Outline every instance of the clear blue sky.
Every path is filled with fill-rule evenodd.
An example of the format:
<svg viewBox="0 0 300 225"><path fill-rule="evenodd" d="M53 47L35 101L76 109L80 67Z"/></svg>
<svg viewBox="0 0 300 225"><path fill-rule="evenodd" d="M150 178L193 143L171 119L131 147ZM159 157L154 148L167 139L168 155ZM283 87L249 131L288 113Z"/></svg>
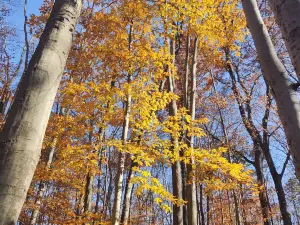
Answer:
<svg viewBox="0 0 300 225"><path fill-rule="evenodd" d="M0 0L7 4L10 10L10 12L9 16L5 17L6 24L10 27L11 27L15 28L16 34L14 37L8 39L8 49L13 57L13 61L17 64L19 62L22 51L25 44L24 35L24 4L25 0ZM44 0L27 0L27 14L28 18L29 18L31 14L39 14L39 9L43 1ZM19 71L21 71L14 81L12 85L13 90L14 89L19 81L20 78L23 70L23 68ZM29 38L30 40L30 36L29 34ZM29 29L26 30L29 31Z"/></svg>
<svg viewBox="0 0 300 225"><path fill-rule="evenodd" d="M9 4L11 5L11 13L9 17L7 19L7 23L12 26L16 28L17 35L16 38L21 44L24 44L24 31L23 27L24 23L24 11L23 13L24 7L24 0L11 0ZM32 14L39 14L39 9L43 1L41 0L26 0L28 1L27 12L28 17Z"/></svg>

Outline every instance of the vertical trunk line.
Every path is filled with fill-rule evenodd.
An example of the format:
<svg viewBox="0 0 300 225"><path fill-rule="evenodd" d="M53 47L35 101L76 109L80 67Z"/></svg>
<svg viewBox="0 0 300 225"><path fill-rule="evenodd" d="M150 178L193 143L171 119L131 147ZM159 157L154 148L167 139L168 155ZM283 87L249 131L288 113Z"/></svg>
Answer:
<svg viewBox="0 0 300 225"><path fill-rule="evenodd" d="M118 171L116 176L115 189L115 196L113 209L112 224L115 225L119 225L120 223L121 206L122 196L122 186L124 174L125 158L126 156L124 152L120 152L119 155L119 166ZM132 97L130 93L127 96L125 115L123 125L122 136L122 140L124 145L127 143L129 127L129 122L131 109L131 105ZM132 35L133 28L131 23L129 30L128 44L128 48L129 52L131 49ZM129 73L127 81L129 85L131 82L131 76Z"/></svg>
<svg viewBox="0 0 300 225"><path fill-rule="evenodd" d="M196 191L196 187L194 171L193 167L195 163L193 155L194 141L194 136L192 135L191 134L188 144L192 152L191 153L191 160L187 167L188 184L187 185L188 215L188 224L191 225L197 225L197 206ZM198 38L196 37L194 41L193 56L192 68L191 77L192 84L191 88L190 103L189 113L191 117L191 121L195 120L196 102L196 86L197 70L198 42Z"/></svg>

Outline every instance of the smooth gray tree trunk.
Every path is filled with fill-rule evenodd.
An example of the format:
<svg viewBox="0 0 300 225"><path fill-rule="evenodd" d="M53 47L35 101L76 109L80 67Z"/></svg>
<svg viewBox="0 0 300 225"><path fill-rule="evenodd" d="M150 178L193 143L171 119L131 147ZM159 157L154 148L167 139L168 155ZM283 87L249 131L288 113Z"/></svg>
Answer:
<svg viewBox="0 0 300 225"><path fill-rule="evenodd" d="M275 16L277 23L280 28L283 37L288 51L292 62L299 80L300 78L300 15L299 17L300 11L300 0L269 0L269 3Z"/></svg>
<svg viewBox="0 0 300 225"><path fill-rule="evenodd" d="M43 139L53 103L63 73L67 58L72 42L72 36L83 5L81 0L56 0L53 9L37 48L20 82L15 98L1 134L0 157L0 225L12 225L16 223L22 207L36 167L39 160Z"/></svg>
<svg viewBox="0 0 300 225"><path fill-rule="evenodd" d="M242 2L248 26L253 38L261 65L263 74L270 86L277 105L279 116L283 125L288 144L293 158L297 177L300 178L300 140L299 136L300 132L300 103L293 85L289 79L289 76L284 66L277 56L266 27L262 19L255 0L243 0Z"/></svg>

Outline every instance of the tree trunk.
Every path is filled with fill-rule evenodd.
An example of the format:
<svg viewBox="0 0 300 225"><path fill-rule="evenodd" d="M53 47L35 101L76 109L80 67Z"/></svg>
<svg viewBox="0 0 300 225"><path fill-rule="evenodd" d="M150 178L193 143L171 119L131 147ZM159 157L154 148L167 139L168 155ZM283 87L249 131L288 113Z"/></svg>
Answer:
<svg viewBox="0 0 300 225"><path fill-rule="evenodd" d="M278 198L280 209L281 214L283 222L284 225L292 225L291 216L289 212L288 211L288 206L286 200L285 193L283 188L281 176L279 174L274 180L275 188Z"/></svg>
<svg viewBox="0 0 300 225"><path fill-rule="evenodd" d="M119 225L120 223L121 206L122 194L122 186L124 174L125 160L125 153L120 151L119 156L119 160L118 165L119 165L117 173L115 180L115 194L113 210L113 215L112 217L113 225ZM123 144L126 144L128 134L129 126L129 122L131 107L131 95L128 95L127 98L125 115L125 119L123 124L123 128L122 135Z"/></svg>
<svg viewBox="0 0 300 225"><path fill-rule="evenodd" d="M184 106L187 110L188 108L188 91L189 75L190 60L189 56L190 40L191 39L189 35L187 36L186 45L186 53L185 64L185 68L184 85L184 99L183 97Z"/></svg>
<svg viewBox="0 0 300 225"><path fill-rule="evenodd" d="M172 177L173 191L173 195L178 199L182 199L182 179L181 166L180 161L176 161L176 162L172 164ZM178 205L173 205L173 225L183 225L183 207L182 205L176 206ZM177 115L177 104L176 100L173 99L169 104L169 113L172 117ZM174 93L175 86L174 83L174 77L170 75L168 78L169 88L169 92ZM179 153L174 151L179 147L179 141L177 137L172 138L173 149L174 155L180 154ZM170 50L171 54L175 57L175 41L170 40ZM172 74L172 71L170 71L170 74ZM173 64L175 63L173 60Z"/></svg>
<svg viewBox="0 0 300 225"><path fill-rule="evenodd" d="M104 219L108 218L107 217L107 212L110 217L111 215L111 200L113 188L113 178L111 166L108 166L110 176L108 177L110 177L107 189L107 193L105 193L105 198L103 202L103 207Z"/></svg>
<svg viewBox="0 0 300 225"><path fill-rule="evenodd" d="M37 198L35 202L36 207L33 211L31 216L30 225L34 225L36 224L40 209L41 203L41 199L43 198L46 187L45 188L45 183L43 181L39 183L38 189Z"/></svg>
<svg viewBox="0 0 300 225"><path fill-rule="evenodd" d="M261 151L257 145L255 148L254 146L254 155L255 153L254 165L257 178L257 180L259 187L259 197L262 213L263 218L264 222L264 225L270 225L269 218L269 206L266 194L266 189L264 183L264 178L262 169L261 164L262 157L260 156L262 155Z"/></svg>
<svg viewBox="0 0 300 225"><path fill-rule="evenodd" d="M133 191L133 184L131 181L131 180L134 176L134 174L133 167L137 166L137 163L132 162L127 179L126 187L125 188L125 192L124 203L123 210L121 218L121 224L124 225L128 225L129 215L130 211L131 199Z"/></svg>
<svg viewBox="0 0 300 225"><path fill-rule="evenodd" d="M96 200L95 209L95 213L98 213L100 206L99 208L100 204L101 186L101 181L102 181L101 177L102 173L101 172L98 176L97 181L97 187ZM99 155L99 166L98 166L100 171L102 171L102 157L103 157L102 155L104 151L103 150L102 148ZM106 187L108 174L106 173L105 173L106 175L104 181L104 187L105 191L104 192L104 197L106 194ZM106 166L106 170L107 172L107 168ZM104 207L104 203L103 201L103 205Z"/></svg>
<svg viewBox="0 0 300 225"><path fill-rule="evenodd" d="M282 184L282 174L278 174L276 170L275 165L272 158L271 157L268 147L264 147L263 150L265 157L269 167L272 178L273 179L276 192L277 195L280 208L280 210L283 222L284 225L292 225L290 213L288 211L286 199L284 190Z"/></svg>
<svg viewBox="0 0 300 225"><path fill-rule="evenodd" d="M184 83L183 87L184 93L183 100L183 104L186 109L188 109L189 102L188 95L189 75L190 62L189 52L191 39L189 35L187 36L186 45L186 50L185 55L186 53L185 64L184 79ZM185 162L181 161L182 184L182 196L185 201L187 200L186 197L187 192L186 187L187 167ZM185 204L183 207L183 220L184 225L186 225L188 224L187 213L187 207ZM184 132L182 136L185 143L188 143L187 136L186 132ZM184 154L184 152L182 151L180 151L182 157Z"/></svg>
<svg viewBox="0 0 300 225"><path fill-rule="evenodd" d="M235 190L233 190L233 194L235 209L235 215L236 225L241 225L241 220L240 216L239 203L238 198L236 194Z"/></svg>
<svg viewBox="0 0 300 225"><path fill-rule="evenodd" d="M85 194L84 201L84 212L92 212L92 201L93 189L94 173L91 171L89 171L86 178Z"/></svg>
<svg viewBox="0 0 300 225"><path fill-rule="evenodd" d="M125 155L126 156L124 152L120 152L119 155L119 162L118 164L119 166L115 181L115 197L114 201L113 212L112 221L113 225L119 225L120 223L121 210L122 190L122 186L124 174L125 159ZM123 124L122 137L123 144L125 145L127 141L129 129L129 124L131 108L131 104L132 98L130 94L128 94L127 97L124 120ZM132 35L133 28L131 25L129 31L128 46L130 52L131 47ZM131 76L132 75L128 74L127 82L130 83L131 81Z"/></svg>
<svg viewBox="0 0 300 225"><path fill-rule="evenodd" d="M260 146L262 150L268 165L274 184L280 208L280 210L283 222L284 225L292 225L291 217L289 211L288 213L288 209L284 190L282 184L282 177L283 173L279 174L276 169L275 164L271 155L268 143L265 143L261 146Z"/></svg>
<svg viewBox="0 0 300 225"><path fill-rule="evenodd" d="M232 216L233 212L232 214L231 200L229 191L226 191L228 202L228 206L229 218L230 224L233 224L233 220ZM239 209L238 207L238 211L239 213Z"/></svg>
<svg viewBox="0 0 300 225"><path fill-rule="evenodd" d="M191 158L191 162L187 165L187 174L188 178L187 185L187 199L188 203L187 207L188 211L187 213L188 217L188 224L191 225L197 225L197 208L196 189L196 185L194 175L193 167L194 163L194 158L192 154ZM191 116L191 121L195 120L196 102L196 86L197 64L197 60L198 42L198 38L195 38L194 43L193 57L192 74L191 72L192 77L192 81L190 101L190 107L189 112ZM193 149L194 145L194 136L191 136L189 141L188 144L191 149Z"/></svg>
<svg viewBox="0 0 300 225"><path fill-rule="evenodd" d="M266 27L264 24L255 0L243 0L242 2L248 25L253 38L260 61L263 73L271 88L272 92L277 104L279 116L282 122L289 146L294 162L297 177L300 178L300 140L299 136L300 130L300 104L294 86L289 80L289 76L284 66L277 56Z"/></svg>
<svg viewBox="0 0 300 225"><path fill-rule="evenodd" d="M275 16L278 26L279 26L284 40L292 62L299 80L300 78L300 16L299 18L300 10L300 0L269 0L269 3Z"/></svg>
<svg viewBox="0 0 300 225"><path fill-rule="evenodd" d="M82 0L56 0L53 9L37 48L21 80L12 106L1 134L0 161L0 225L15 225L26 197L27 192L40 156L43 139L53 103L64 69L72 41L72 36L76 23L81 11L82 4Z"/></svg>
<svg viewBox="0 0 300 225"><path fill-rule="evenodd" d="M207 213L206 211L207 217L206 215L207 221L206 219L207 225L210 225L210 199L208 195L207 196L207 200L206 198L207 202L206 200Z"/></svg>
<svg viewBox="0 0 300 225"><path fill-rule="evenodd" d="M203 201L203 186L201 183L200 188L200 207L201 221L201 225L205 225L205 218L204 214Z"/></svg>

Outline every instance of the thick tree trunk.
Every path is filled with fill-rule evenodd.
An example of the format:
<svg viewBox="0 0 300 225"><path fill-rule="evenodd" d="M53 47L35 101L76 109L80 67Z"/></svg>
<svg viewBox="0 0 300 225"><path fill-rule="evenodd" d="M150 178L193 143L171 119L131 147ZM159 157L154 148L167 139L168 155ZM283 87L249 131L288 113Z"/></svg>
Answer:
<svg viewBox="0 0 300 225"><path fill-rule="evenodd" d="M269 0L269 3L275 16L277 23L280 28L288 51L298 77L300 80L300 16L299 18L300 10L300 0Z"/></svg>
<svg viewBox="0 0 300 225"><path fill-rule="evenodd" d="M265 25L264 24L255 0L243 0L242 2L248 25L253 38L260 61L263 73L271 88L272 92L277 104L279 116L283 125L291 153L293 157L297 177L300 178L300 140L299 136L300 130L300 104L296 92L293 87L294 85L290 82L288 73L276 54L275 50Z"/></svg>
<svg viewBox="0 0 300 225"><path fill-rule="evenodd" d="M81 11L82 4L82 0L56 0L53 9L37 48L30 62L27 70L24 74L21 80L12 106L1 134L0 157L0 225L11 225L16 223L27 193L31 181L40 156L43 139L53 103L64 69L72 41L72 36L76 23Z"/></svg>
<svg viewBox="0 0 300 225"><path fill-rule="evenodd" d="M187 185L187 199L188 203L187 207L188 211L187 213L188 217L188 224L191 225L197 225L197 208L196 189L196 185L194 175L193 166L195 162L194 163L194 158L192 155L190 164L188 164L187 169L187 174L188 178ZM191 72L192 77L191 81L192 81L191 89L190 102L190 107L189 112L191 116L191 120L195 120L196 102L196 86L197 64L198 42L198 38L195 38L194 43L193 55L192 74ZM190 148L193 149L194 147L194 136L191 136L189 141L188 143Z"/></svg>

